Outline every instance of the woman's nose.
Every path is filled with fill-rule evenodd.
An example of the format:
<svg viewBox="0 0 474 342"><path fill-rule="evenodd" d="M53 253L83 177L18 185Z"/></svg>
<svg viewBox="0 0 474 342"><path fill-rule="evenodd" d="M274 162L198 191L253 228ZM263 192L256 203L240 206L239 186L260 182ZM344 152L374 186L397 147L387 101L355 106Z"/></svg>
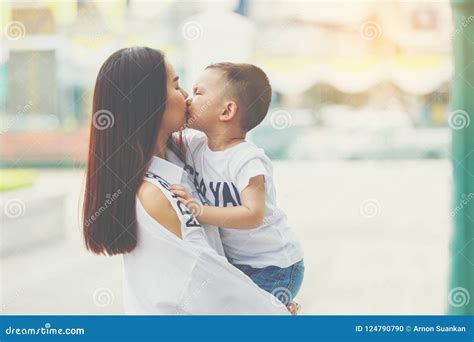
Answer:
<svg viewBox="0 0 474 342"><path fill-rule="evenodd" d="M186 102L189 97L189 94L184 90L182 90L183 95L185 99Z"/></svg>
<svg viewBox="0 0 474 342"><path fill-rule="evenodd" d="M185 101L187 106L189 106L191 104L192 98L191 97L187 97Z"/></svg>

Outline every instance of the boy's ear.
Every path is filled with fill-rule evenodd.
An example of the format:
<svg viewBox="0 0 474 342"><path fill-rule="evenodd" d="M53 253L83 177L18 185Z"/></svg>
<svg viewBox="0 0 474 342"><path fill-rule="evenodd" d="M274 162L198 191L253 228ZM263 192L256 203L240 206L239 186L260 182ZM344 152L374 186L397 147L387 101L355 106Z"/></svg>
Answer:
<svg viewBox="0 0 474 342"><path fill-rule="evenodd" d="M228 101L224 103L224 107L220 115L219 119L222 121L228 121L235 117L237 113L237 106L236 102L232 101Z"/></svg>

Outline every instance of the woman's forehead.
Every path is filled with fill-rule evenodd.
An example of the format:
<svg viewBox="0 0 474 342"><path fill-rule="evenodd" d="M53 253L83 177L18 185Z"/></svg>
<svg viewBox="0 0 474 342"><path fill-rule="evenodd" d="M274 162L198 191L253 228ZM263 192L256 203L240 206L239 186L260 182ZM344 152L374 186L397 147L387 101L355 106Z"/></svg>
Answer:
<svg viewBox="0 0 474 342"><path fill-rule="evenodd" d="M168 79L173 81L177 76L176 72L175 72L174 68L171 64L166 61L165 63L167 72L167 77Z"/></svg>

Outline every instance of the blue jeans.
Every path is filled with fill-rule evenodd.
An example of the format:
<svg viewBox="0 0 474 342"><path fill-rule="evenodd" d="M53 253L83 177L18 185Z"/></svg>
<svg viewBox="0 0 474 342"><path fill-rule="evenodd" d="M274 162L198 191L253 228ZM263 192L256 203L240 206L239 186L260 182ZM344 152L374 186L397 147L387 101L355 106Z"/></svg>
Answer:
<svg viewBox="0 0 474 342"><path fill-rule="evenodd" d="M302 260L286 268L280 268L276 266L268 266L264 268L256 268L246 265L239 265L235 264L233 265L251 278L254 283L264 290L272 294L284 304L287 305L295 298L302 284L304 276L304 261Z"/></svg>

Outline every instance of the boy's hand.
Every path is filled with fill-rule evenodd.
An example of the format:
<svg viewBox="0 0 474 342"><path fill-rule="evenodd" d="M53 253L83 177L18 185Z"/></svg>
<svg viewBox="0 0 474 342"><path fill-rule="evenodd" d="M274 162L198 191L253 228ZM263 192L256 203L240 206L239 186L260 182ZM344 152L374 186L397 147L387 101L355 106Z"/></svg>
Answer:
<svg viewBox="0 0 474 342"><path fill-rule="evenodd" d="M181 184L175 184L171 185L170 189L178 198L181 202L186 205L186 203L191 197L189 193L187 191L185 187Z"/></svg>
<svg viewBox="0 0 474 342"><path fill-rule="evenodd" d="M171 192L176 195L178 200L184 204L193 215L197 217L201 214L203 209L203 205L196 199L192 197L191 196L186 189L182 184L173 184L170 188Z"/></svg>

